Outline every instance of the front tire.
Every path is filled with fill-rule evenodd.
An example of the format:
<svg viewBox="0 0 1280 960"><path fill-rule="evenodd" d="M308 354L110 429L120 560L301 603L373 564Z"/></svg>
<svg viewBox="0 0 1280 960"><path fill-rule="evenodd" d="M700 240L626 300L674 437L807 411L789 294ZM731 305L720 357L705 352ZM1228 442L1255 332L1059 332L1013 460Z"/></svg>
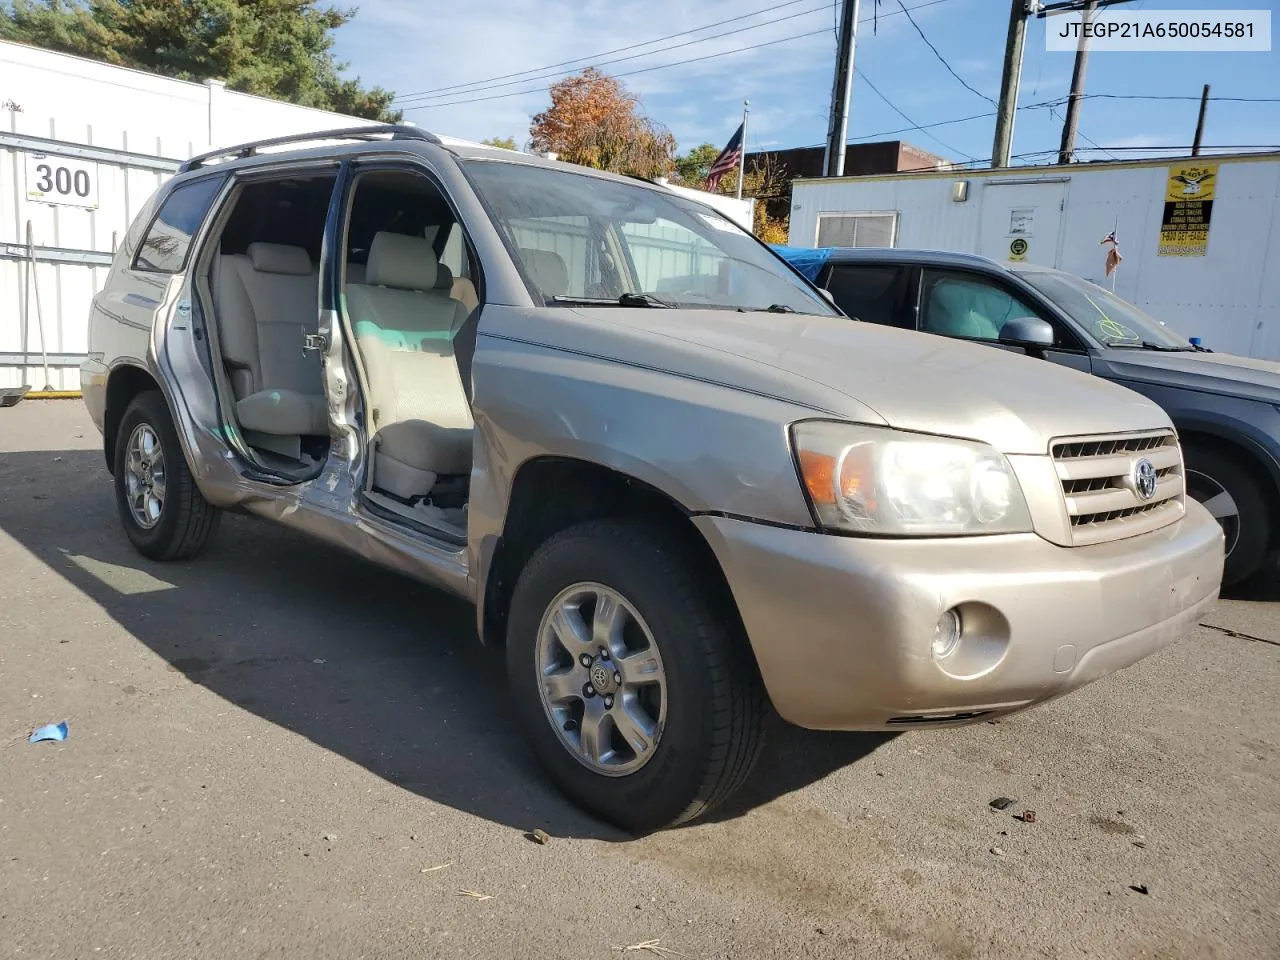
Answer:
<svg viewBox="0 0 1280 960"><path fill-rule="evenodd" d="M1226 554L1223 579L1224 586L1236 585L1250 577L1260 569L1267 557L1272 527L1272 516L1262 486L1248 470L1234 458L1211 448L1189 446L1184 452L1188 494L1207 508L1223 528Z"/></svg>
<svg viewBox="0 0 1280 960"><path fill-rule="evenodd" d="M197 487L186 462L165 400L159 392L148 391L135 396L127 408L117 430L114 457L114 477L117 504L122 524L129 539L140 553L153 560L176 560L192 558L202 551L215 531L221 513L205 500Z"/></svg>
<svg viewBox="0 0 1280 960"><path fill-rule="evenodd" d="M734 616L694 563L678 538L661 534L636 521L606 520L585 522L557 534L539 548L521 574L513 594L507 636L507 669L517 714L541 762L559 788L582 807L635 834L694 820L729 797L745 781L759 752L767 706L761 683Z"/></svg>

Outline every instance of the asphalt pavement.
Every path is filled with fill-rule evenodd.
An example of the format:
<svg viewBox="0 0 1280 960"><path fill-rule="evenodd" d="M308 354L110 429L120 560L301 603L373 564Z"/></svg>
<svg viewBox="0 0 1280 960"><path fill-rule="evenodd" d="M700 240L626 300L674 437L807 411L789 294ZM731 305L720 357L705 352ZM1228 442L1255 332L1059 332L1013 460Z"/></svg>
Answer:
<svg viewBox="0 0 1280 960"><path fill-rule="evenodd" d="M1035 710L975 727L884 736L808 733L776 723L759 769L736 803L707 822L635 841L581 814L548 786L511 721L501 655L476 642L471 609L429 589L250 517L228 517L209 552L194 562L157 565L133 553L119 526L98 436L78 401L28 401L0 412L0 956L47 958L645 958L1161 958L1280 958L1280 590L1265 584L1220 605L1199 630L1137 666ZM26 743L34 726L67 720L66 742ZM552 837L544 846L526 837L536 827Z"/></svg>

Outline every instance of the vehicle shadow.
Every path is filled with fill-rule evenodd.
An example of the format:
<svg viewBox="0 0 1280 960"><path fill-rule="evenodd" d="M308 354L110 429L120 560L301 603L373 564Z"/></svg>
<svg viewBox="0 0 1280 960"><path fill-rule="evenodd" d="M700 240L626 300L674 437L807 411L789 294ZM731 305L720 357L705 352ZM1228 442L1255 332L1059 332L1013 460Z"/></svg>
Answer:
<svg viewBox="0 0 1280 960"><path fill-rule="evenodd" d="M471 606L277 526L248 517L227 516L209 550L196 561L162 564L145 560L132 549L119 525L110 478L98 451L0 452L0 528L101 608L131 635L193 681L235 704L426 798L523 831L538 827L554 835L625 841L628 836L586 816L554 790L529 754L508 706L503 652L479 645ZM716 819L729 819L815 781L869 753L887 738L807 732L777 721L754 777Z"/></svg>
<svg viewBox="0 0 1280 960"><path fill-rule="evenodd" d="M1255 602L1271 602L1280 601L1280 557L1272 555L1256 574L1241 583L1222 591L1223 598L1228 599Z"/></svg>

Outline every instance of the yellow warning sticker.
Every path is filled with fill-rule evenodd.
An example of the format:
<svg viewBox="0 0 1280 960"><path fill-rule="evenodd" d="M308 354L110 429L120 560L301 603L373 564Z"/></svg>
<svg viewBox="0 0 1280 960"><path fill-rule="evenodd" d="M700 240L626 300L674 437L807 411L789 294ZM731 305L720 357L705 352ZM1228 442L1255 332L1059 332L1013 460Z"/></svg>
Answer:
<svg viewBox="0 0 1280 960"><path fill-rule="evenodd" d="M1010 242L1008 259L1011 261L1026 261L1029 244L1027 240L1021 237L1017 237Z"/></svg>

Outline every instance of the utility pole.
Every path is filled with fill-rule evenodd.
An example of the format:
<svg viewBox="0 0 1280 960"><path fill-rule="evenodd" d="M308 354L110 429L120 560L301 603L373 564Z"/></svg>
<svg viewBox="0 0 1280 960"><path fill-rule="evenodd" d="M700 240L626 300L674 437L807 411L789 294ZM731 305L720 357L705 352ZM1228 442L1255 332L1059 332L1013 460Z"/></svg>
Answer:
<svg viewBox="0 0 1280 960"><path fill-rule="evenodd" d="M1089 38L1086 30L1082 30L1078 43L1073 70L1071 88L1067 105L1059 154L1059 163L1065 165L1073 162L1075 145L1078 128L1080 105L1084 90L1089 48ZM1088 0L1083 11L1083 21L1086 25L1091 21L1093 14L1097 7L1097 0Z"/></svg>
<svg viewBox="0 0 1280 960"><path fill-rule="evenodd" d="M1025 39L1027 10L1027 0L1011 0L1010 18L1003 66L1001 90L994 134L992 167L1009 167Z"/></svg>
<svg viewBox="0 0 1280 960"><path fill-rule="evenodd" d="M1192 157L1200 154L1206 118L1207 108L1210 96L1210 84L1204 84L1200 103L1198 119L1195 131L1191 153Z"/></svg>
<svg viewBox="0 0 1280 960"><path fill-rule="evenodd" d="M842 7L835 72L833 83L824 170L825 176L843 176L848 124L854 70L854 55L859 4L859 0L842 0Z"/></svg>

